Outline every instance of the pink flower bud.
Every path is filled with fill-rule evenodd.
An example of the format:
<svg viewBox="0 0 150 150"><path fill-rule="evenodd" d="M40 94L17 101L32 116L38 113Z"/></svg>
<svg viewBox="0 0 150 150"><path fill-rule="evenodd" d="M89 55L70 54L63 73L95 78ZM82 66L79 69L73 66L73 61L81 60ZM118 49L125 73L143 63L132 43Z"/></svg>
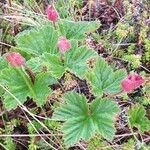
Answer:
<svg viewBox="0 0 150 150"><path fill-rule="evenodd" d="M16 67L21 67L25 62L25 61L24 57L20 54L15 52L13 52L9 53L6 57L6 59L10 64L11 66Z"/></svg>
<svg viewBox="0 0 150 150"><path fill-rule="evenodd" d="M55 22L57 21L59 16L57 11L56 10L53 5L49 5L46 10L46 13L49 20Z"/></svg>
<svg viewBox="0 0 150 150"><path fill-rule="evenodd" d="M133 74L128 75L128 77L123 80L122 80L121 84L122 88L125 92L131 92L135 89L141 86L144 82L144 78L141 76L135 73Z"/></svg>
<svg viewBox="0 0 150 150"><path fill-rule="evenodd" d="M71 48L71 43L64 37L60 37L58 41L58 47L61 53L63 54L68 50Z"/></svg>

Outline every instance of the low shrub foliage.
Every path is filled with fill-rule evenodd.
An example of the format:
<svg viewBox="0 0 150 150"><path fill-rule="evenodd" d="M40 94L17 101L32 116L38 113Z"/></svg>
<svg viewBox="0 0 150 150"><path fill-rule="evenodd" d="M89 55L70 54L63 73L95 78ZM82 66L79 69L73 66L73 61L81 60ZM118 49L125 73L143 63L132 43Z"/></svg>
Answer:
<svg viewBox="0 0 150 150"><path fill-rule="evenodd" d="M12 51L0 57L0 96L2 97L2 101L7 111L13 110L26 102L29 97L31 99L36 103L37 107L43 107L52 95L54 91L52 87L56 84L61 85L60 81L63 80L65 75L69 73L71 77L77 78L81 80L85 80L94 98L91 102L85 95L77 90L71 91L64 91L64 93L61 100L54 110L52 117L53 121L59 122L63 124L61 130L63 133L63 137L66 147L72 146L81 140L85 140L87 141L93 138L96 134L100 134L105 139L109 141L113 140L116 131L115 124L116 119L120 111L119 106L112 97L126 93L131 93L145 83L145 79L141 75L132 72L128 76L125 69L117 69L113 67L93 49L87 46L85 42L86 36L97 30L99 27L99 21L93 21L89 22L81 21L76 22L68 19L60 19L59 15L54 7L50 6L47 9L48 19L40 26L31 27L19 33L15 38L16 47L12 49ZM128 112L129 117L128 122L131 128L136 127L141 132L149 131L150 127L150 120L145 116L146 112L143 106L135 105ZM118 28L117 34L120 39L120 31ZM87 64L92 60L92 65ZM15 100L18 99L20 103ZM54 12L53 15L50 13Z"/></svg>

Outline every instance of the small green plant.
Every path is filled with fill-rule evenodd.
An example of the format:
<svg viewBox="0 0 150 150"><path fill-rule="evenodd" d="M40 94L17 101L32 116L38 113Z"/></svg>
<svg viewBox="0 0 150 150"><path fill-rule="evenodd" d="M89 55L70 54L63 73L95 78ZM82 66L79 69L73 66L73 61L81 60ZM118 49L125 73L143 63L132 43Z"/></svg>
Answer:
<svg viewBox="0 0 150 150"><path fill-rule="evenodd" d="M16 148L15 142L12 137L5 137L4 140L4 144L7 149L10 149L15 150ZM5 127L5 131L6 133L4 134L12 134L13 132L13 127L16 126L17 122L17 120L13 120L13 121L6 124Z"/></svg>
<svg viewBox="0 0 150 150"><path fill-rule="evenodd" d="M150 60L150 40L146 39L144 40L145 48L145 52L146 50L145 55L145 60L148 61Z"/></svg>
<svg viewBox="0 0 150 150"><path fill-rule="evenodd" d="M51 95L51 90L48 86L57 82L54 78L60 78L66 71L70 71L76 74L80 77L83 77L86 70L88 66L87 67L86 61L92 57L97 57L96 52L84 46L78 46L77 41L72 41L72 47L70 51L66 52L62 59L62 57L57 45L59 35L63 34L65 36L69 39L84 39L86 30L92 30L97 28L97 22L89 23L81 22L76 24L75 22L71 21L60 20L58 24L59 27L57 31L54 28L50 23L48 23L39 28L39 27L30 30L24 31L16 36L17 49L26 54L28 61L25 62L28 64L30 69L36 74L34 84L30 78L30 72L26 72L26 68L22 67L23 68L15 68L7 65L5 59L2 59L1 64L2 69L0 75L2 80L0 81L3 86L7 86L9 91L18 99L19 99L22 104L25 102L27 97L32 97L39 107L40 106L44 105L47 99L48 95ZM10 110L10 109L14 109L19 105L14 98L9 94L6 91L4 97L4 103L6 108ZM75 30L70 30L72 25ZM47 68L45 73L42 68ZM37 56L33 58L32 55ZM42 93L40 91L42 87ZM19 93L22 91L22 94Z"/></svg>
<svg viewBox="0 0 150 150"><path fill-rule="evenodd" d="M92 150L96 148L100 148L101 146L101 148L106 146L104 142L102 137L98 134L94 136L92 136L94 137L89 140L87 150Z"/></svg>
<svg viewBox="0 0 150 150"><path fill-rule="evenodd" d="M131 63L131 67L134 69L138 68L141 64L141 57L143 56L139 55L131 54L126 54L128 55L124 55L123 58L125 60L130 63Z"/></svg>
<svg viewBox="0 0 150 150"><path fill-rule="evenodd" d="M82 139L87 140L93 136L96 132L99 132L102 136L108 140L112 140L115 133L115 130L113 120L114 117L119 110L117 104L109 99L102 99L96 98L93 102L88 104L86 99L85 96L78 94L74 92L69 92L64 95L64 104L60 105L55 111L52 118L61 121L65 121L63 128L64 136L64 140L67 147L68 147L78 142Z"/></svg>
<svg viewBox="0 0 150 150"><path fill-rule="evenodd" d="M135 141L133 139L129 139L127 142L122 145L122 150L129 150L134 149L135 145Z"/></svg>
<svg viewBox="0 0 150 150"><path fill-rule="evenodd" d="M133 37L133 27L131 26L126 22L127 23L121 22L120 21L117 25L117 28L115 32L117 39L122 39L128 37L130 38Z"/></svg>
<svg viewBox="0 0 150 150"><path fill-rule="evenodd" d="M141 132L149 131L150 129L150 120L145 116L146 114L146 112L143 106L141 105L136 105L134 106L130 109L128 113L129 115L129 121L131 125L131 127L134 127L139 128L137 129Z"/></svg>

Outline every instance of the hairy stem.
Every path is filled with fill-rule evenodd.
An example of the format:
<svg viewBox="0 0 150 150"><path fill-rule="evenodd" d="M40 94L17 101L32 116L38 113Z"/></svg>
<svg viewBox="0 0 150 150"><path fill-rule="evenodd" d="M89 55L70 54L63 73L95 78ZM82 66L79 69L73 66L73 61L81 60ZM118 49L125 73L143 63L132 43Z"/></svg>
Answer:
<svg viewBox="0 0 150 150"><path fill-rule="evenodd" d="M24 63L25 70L29 76L33 84L34 84L35 79L35 75L31 69L32 68L28 68L30 67L28 66L25 64Z"/></svg>

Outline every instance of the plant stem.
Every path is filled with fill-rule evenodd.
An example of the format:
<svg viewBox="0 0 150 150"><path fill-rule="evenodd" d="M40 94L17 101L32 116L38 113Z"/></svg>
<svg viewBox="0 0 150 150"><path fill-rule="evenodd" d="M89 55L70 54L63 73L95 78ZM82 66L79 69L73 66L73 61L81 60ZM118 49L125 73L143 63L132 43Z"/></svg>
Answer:
<svg viewBox="0 0 150 150"><path fill-rule="evenodd" d="M118 95L123 93L125 91L122 90L114 94L106 96L109 98L112 98Z"/></svg>
<svg viewBox="0 0 150 150"><path fill-rule="evenodd" d="M61 53L61 60L64 66L64 55L65 54Z"/></svg>
<svg viewBox="0 0 150 150"><path fill-rule="evenodd" d="M28 67L25 63L23 66L25 67L25 70L29 76L33 84L34 84L35 79L35 75L31 69L30 67L29 69L29 65Z"/></svg>
<svg viewBox="0 0 150 150"><path fill-rule="evenodd" d="M55 31L56 29L56 25L54 21L53 20L53 24Z"/></svg>

